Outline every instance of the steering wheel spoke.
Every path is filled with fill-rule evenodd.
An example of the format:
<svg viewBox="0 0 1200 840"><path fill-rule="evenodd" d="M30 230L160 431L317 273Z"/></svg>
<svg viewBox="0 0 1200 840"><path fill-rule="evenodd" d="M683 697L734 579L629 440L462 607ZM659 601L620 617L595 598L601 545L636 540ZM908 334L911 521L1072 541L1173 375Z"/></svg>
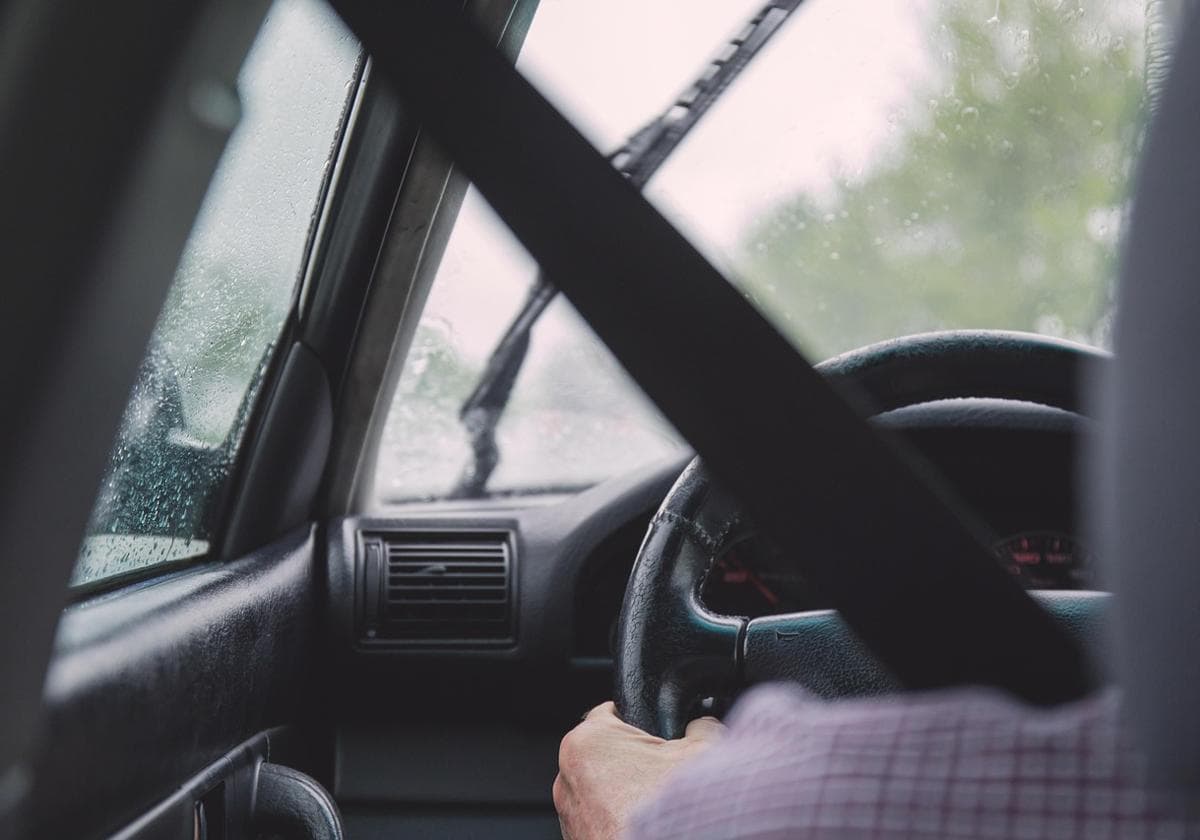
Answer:
<svg viewBox="0 0 1200 840"><path fill-rule="evenodd" d="M820 610L755 618L747 624L743 640L740 680L745 685L784 681L798 684L815 695L828 699L882 694L900 690L901 684L870 652L834 610ZM1086 648L1094 649L1103 635L1103 625L1110 597L1107 593L1090 591L1035 591L1030 593L1038 604Z"/></svg>
<svg viewBox="0 0 1200 840"><path fill-rule="evenodd" d="M783 681L796 683L817 696L829 698L879 694L899 690L900 684L871 654L835 610L821 610L756 618L748 623L743 643L741 678L745 685Z"/></svg>
<svg viewBox="0 0 1200 840"><path fill-rule="evenodd" d="M619 625L620 646L617 657L616 704L626 722L668 739L682 736L689 712L697 699L728 693L736 687L742 639L747 619L718 615L705 608L698 595L723 546L738 533L741 522L736 505L712 486L698 460L685 470L672 491L692 501L673 511L660 511L652 523L631 574ZM657 562L662 557L676 558L676 563Z"/></svg>

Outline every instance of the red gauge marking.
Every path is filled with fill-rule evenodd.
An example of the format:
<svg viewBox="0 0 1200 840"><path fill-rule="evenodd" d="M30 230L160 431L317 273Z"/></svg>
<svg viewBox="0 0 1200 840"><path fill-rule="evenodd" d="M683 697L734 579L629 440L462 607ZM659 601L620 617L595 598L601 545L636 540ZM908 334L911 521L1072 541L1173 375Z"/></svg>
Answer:
<svg viewBox="0 0 1200 840"><path fill-rule="evenodd" d="M754 573L748 571L749 580L755 587L769 604L773 607L779 605L779 597Z"/></svg>
<svg viewBox="0 0 1200 840"><path fill-rule="evenodd" d="M771 607L778 606L780 599L762 580L755 572L748 568L744 564L734 552L730 551L726 556L719 561L723 569L722 581L728 583L735 584L750 583Z"/></svg>
<svg viewBox="0 0 1200 840"><path fill-rule="evenodd" d="M1003 563L1027 588L1042 589L1075 589L1089 582L1087 554L1071 536L1053 531L1029 531L1013 535L996 543L994 549Z"/></svg>

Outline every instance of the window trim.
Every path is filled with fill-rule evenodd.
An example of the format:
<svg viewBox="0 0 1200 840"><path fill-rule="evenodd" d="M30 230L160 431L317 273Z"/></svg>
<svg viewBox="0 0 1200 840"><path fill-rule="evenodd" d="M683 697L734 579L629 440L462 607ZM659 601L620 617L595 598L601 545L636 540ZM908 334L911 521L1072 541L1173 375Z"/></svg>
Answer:
<svg viewBox="0 0 1200 840"><path fill-rule="evenodd" d="M370 277L369 288L364 289L353 341L346 351L346 363L334 385L334 436L324 483L315 511L317 517L341 516L370 509L374 502L374 464L387 415L410 343L467 186L466 178L456 170L428 137L417 136L416 126L406 112L405 119L412 130L411 140L392 153L405 164L388 207L389 218L369 263L351 267ZM482 29L509 59L515 61L537 8L537 0L467 0ZM347 282L348 266L322 267L323 272L333 271L335 284ZM424 226L417 237L404 226L414 220ZM384 83L368 79L369 86L382 87ZM386 88L389 100L395 100L390 88ZM308 325L304 335L314 334Z"/></svg>
<svg viewBox="0 0 1200 840"><path fill-rule="evenodd" d="M196 567L214 562L209 552L197 556L160 562L89 581L68 585L66 595L66 605L73 605L90 600L97 596L128 587L133 584L170 579L180 572L188 571Z"/></svg>

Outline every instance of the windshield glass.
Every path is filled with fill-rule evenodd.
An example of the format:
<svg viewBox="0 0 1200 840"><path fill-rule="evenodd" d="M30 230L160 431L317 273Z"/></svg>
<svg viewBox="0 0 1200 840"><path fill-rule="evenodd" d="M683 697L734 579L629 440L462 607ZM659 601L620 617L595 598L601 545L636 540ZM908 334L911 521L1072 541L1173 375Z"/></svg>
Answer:
<svg viewBox="0 0 1200 840"><path fill-rule="evenodd" d="M1071 3L1048 0L808 0L647 188L652 199L814 360L898 335L949 328L1001 328L1037 332L1106 346L1119 232L1126 210L1130 177L1144 116L1146 24L1142 0Z"/></svg>
<svg viewBox="0 0 1200 840"><path fill-rule="evenodd" d="M935 329L1014 328L1106 346L1119 232L1126 210L1130 174L1147 109L1145 54L1167 30L1147 25L1143 0L1105 0L1082 7L1055 0L807 0L688 136L646 188L648 196L814 361L879 340ZM376 478L381 502L572 491L680 451L683 444L565 301L556 301L536 323L494 430L492 454L483 459L464 407L485 377L488 358L536 279L536 266L472 190L464 206L412 346L387 423ZM705 4L572 3L543 1L518 66L606 154L661 113L758 9L761 3ZM465 477L495 455L487 483L464 495Z"/></svg>

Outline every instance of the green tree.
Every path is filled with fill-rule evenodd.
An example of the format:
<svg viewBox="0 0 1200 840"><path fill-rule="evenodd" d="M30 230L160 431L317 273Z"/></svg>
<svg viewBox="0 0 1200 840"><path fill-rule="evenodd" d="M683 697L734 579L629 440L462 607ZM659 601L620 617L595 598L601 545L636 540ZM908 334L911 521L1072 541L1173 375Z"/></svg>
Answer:
<svg viewBox="0 0 1200 840"><path fill-rule="evenodd" d="M781 204L749 233L738 261L745 288L806 351L821 357L901 334L951 327L988 327L1052 332L1097 343L1105 343L1118 231L1140 130L1144 96L1142 17L1129 14L1129 4L1092 4L1087 11L1073 3L1029 0L1002 3L1000 19L986 19L991 9L977 2L941 2L927 24L926 54L942 58L942 73L914 92L897 129L899 140L868 172L837 180L831 193L801 194Z"/></svg>

